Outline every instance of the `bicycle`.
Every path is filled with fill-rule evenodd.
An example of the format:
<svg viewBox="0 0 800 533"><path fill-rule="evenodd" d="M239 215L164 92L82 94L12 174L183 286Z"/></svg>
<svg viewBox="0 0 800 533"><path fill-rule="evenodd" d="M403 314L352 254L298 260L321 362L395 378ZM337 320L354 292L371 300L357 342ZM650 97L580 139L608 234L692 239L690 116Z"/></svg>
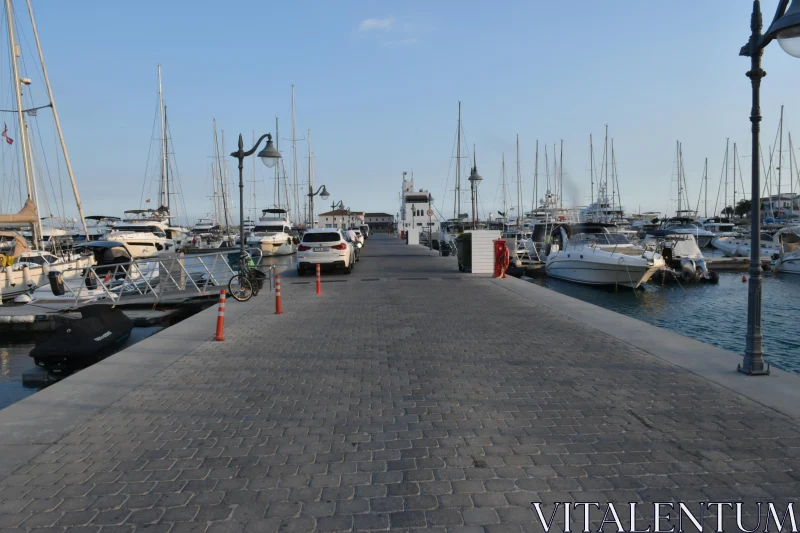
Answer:
<svg viewBox="0 0 800 533"><path fill-rule="evenodd" d="M228 286L228 291L235 300L242 302L247 301L254 295L258 295L260 287L260 281L258 278L257 271L250 255L246 251L240 259L239 274L234 275L229 281Z"/></svg>

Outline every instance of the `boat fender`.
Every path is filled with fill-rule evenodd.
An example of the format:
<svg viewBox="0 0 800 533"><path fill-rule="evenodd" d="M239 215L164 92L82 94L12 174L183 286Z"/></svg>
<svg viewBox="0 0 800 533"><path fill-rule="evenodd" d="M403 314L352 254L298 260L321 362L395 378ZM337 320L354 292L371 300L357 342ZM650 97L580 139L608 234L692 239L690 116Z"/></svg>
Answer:
<svg viewBox="0 0 800 533"><path fill-rule="evenodd" d="M4 271L6 276L6 286L9 287L14 287L16 283L12 283L13 275L12 277L13 271L12 267L9 263L4 267Z"/></svg>
<svg viewBox="0 0 800 533"><path fill-rule="evenodd" d="M52 271L48 273L48 278L52 293L56 296L61 296L65 294L65 288L62 274L57 271Z"/></svg>
<svg viewBox="0 0 800 533"><path fill-rule="evenodd" d="M742 282L744 283L748 281L747 276L748 275L744 274L742 276Z"/></svg>
<svg viewBox="0 0 800 533"><path fill-rule="evenodd" d="M42 271L46 277L47 276L48 276L50 272L50 267L49 263L45 262L42 266Z"/></svg>
<svg viewBox="0 0 800 533"><path fill-rule="evenodd" d="M98 285L96 274L93 270L89 270L86 276L85 280L85 284L88 290L93 290L97 289Z"/></svg>
<svg viewBox="0 0 800 533"><path fill-rule="evenodd" d="M25 285L29 287L33 285L33 283L30 276L30 271L29 266L25 265L22 267L23 277L23 281Z"/></svg>

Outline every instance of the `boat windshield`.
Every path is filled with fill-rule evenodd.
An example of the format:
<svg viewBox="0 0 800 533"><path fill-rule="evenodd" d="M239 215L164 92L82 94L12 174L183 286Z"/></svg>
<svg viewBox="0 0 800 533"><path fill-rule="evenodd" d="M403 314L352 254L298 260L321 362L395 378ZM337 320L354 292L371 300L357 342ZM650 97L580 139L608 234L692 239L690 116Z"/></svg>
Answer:
<svg viewBox="0 0 800 533"><path fill-rule="evenodd" d="M580 233L570 237L569 244L573 245L586 244L591 244L599 246L629 245L630 243L625 235L617 233Z"/></svg>
<svg viewBox="0 0 800 533"><path fill-rule="evenodd" d="M260 224L256 226L253 230L254 233L281 233L279 232L288 233L292 232L290 228L280 223L276 224Z"/></svg>

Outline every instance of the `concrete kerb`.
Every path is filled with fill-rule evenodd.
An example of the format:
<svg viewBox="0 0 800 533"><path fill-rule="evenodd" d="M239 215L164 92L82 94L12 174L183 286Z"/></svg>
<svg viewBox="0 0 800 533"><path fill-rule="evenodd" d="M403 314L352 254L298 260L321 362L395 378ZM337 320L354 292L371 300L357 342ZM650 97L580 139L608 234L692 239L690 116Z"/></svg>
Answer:
<svg viewBox="0 0 800 533"><path fill-rule="evenodd" d="M0 411L0 474L10 473L60 439L89 418L118 401L146 381L206 342L213 342L217 309L215 305L61 381ZM266 292L263 297L244 302L237 302L226 309L226 321L229 325L261 305L273 305Z"/></svg>
<svg viewBox="0 0 800 533"><path fill-rule="evenodd" d="M602 332L619 341L635 347L660 360L665 361L706 379L715 385L741 395L763 406L784 414L800 425L800 376L772 367L770 376L755 377L747 376L736 371L737 363L741 362L741 355L715 347L641 321L556 292L513 277L502 279L492 278L491 282L504 289L531 300L558 313Z"/></svg>

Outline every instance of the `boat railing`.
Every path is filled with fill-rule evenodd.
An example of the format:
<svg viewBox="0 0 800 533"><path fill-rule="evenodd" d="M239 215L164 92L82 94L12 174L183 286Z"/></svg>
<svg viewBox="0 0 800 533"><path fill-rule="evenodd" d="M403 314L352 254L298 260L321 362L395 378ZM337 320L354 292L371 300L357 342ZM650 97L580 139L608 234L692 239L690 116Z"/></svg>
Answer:
<svg viewBox="0 0 800 533"><path fill-rule="evenodd" d="M113 300L117 306L124 301L143 297L157 303L171 296L178 296L181 300L215 295L220 288L225 288L232 276L239 272L239 252L224 251L189 255L179 254L139 259L123 262L60 270L63 277L69 279L64 284L64 290L74 301L74 307L101 299ZM274 289L275 265L265 265L256 268L263 273L270 290ZM260 261L260 254L254 252L250 254ZM73 276L63 275L70 272L77 274Z"/></svg>

